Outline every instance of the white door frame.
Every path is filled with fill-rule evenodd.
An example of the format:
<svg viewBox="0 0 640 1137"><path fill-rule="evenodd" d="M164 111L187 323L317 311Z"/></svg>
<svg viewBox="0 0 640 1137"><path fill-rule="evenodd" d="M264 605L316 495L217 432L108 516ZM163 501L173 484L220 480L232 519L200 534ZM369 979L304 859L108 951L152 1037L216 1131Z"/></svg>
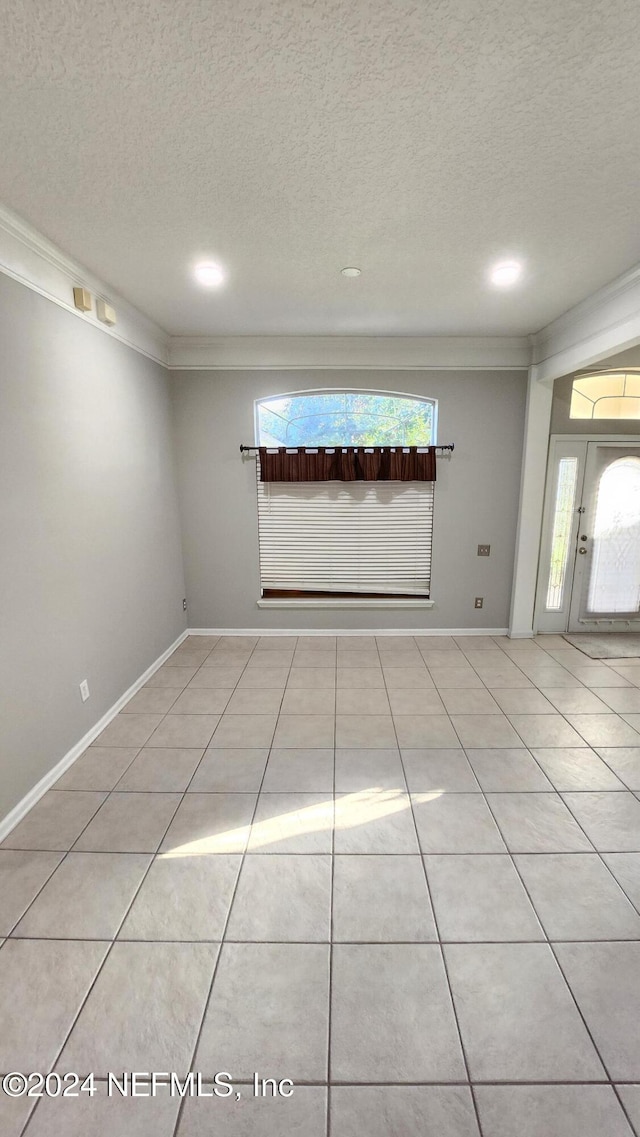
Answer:
<svg viewBox="0 0 640 1137"><path fill-rule="evenodd" d="M584 566L581 561L574 583L574 566L577 560L577 541L581 515L578 510L583 504L583 497L588 488L585 479L588 443L603 444L621 448L640 445L640 436L577 434L563 434L550 436L543 514L543 521L539 552L534 627L536 632L553 632L560 633L568 631L572 620L575 621L585 567L591 560L590 555L584 557ZM578 461L573 517L569 539L569 550L561 607L550 612L546 605L549 578L553 519L557 486L558 466L561 457L576 457Z"/></svg>

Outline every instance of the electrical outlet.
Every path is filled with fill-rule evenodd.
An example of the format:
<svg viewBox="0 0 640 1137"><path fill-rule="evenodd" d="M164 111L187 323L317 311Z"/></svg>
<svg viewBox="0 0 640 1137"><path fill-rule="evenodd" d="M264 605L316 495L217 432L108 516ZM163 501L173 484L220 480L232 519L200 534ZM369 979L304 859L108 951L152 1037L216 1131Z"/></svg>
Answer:
<svg viewBox="0 0 640 1137"><path fill-rule="evenodd" d="M490 550L491 546L488 544L479 544L477 547L477 556L482 557L490 557Z"/></svg>
<svg viewBox="0 0 640 1137"><path fill-rule="evenodd" d="M79 686L81 697L83 702L85 702L89 699L90 695L89 685L86 679L81 682Z"/></svg>
<svg viewBox="0 0 640 1137"><path fill-rule="evenodd" d="M183 611L187 612L187 602L186 598L184 598L182 603L183 609Z"/></svg>
<svg viewBox="0 0 640 1137"><path fill-rule="evenodd" d="M474 605L475 609L482 609L483 607L483 598L481 597L477 597L476 596Z"/></svg>

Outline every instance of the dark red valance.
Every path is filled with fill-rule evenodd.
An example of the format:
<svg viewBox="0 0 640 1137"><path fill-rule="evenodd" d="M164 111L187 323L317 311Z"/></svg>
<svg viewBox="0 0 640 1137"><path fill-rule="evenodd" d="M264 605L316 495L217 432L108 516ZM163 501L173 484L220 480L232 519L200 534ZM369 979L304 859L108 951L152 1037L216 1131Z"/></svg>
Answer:
<svg viewBox="0 0 640 1137"><path fill-rule="evenodd" d="M264 482L303 482L337 480L344 481L436 481L436 447L383 447L363 447L269 448L262 445L259 449L260 465L260 480Z"/></svg>

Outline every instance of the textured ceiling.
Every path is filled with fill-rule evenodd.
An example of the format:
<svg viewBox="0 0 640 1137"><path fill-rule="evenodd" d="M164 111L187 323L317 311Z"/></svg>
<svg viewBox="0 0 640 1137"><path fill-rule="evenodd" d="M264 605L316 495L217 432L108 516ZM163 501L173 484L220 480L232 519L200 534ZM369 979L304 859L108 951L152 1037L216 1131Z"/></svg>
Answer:
<svg viewBox="0 0 640 1137"><path fill-rule="evenodd" d="M640 5L634 0L207 0L4 0L0 17L0 198L173 334L518 334L534 331L640 259L639 193L640 175ZM504 256L522 256L528 268L524 284L508 294L486 288L486 264ZM229 268L228 285L205 293L190 281L190 265L200 256L213 256ZM363 269L359 280L344 279L338 270L353 263Z"/></svg>

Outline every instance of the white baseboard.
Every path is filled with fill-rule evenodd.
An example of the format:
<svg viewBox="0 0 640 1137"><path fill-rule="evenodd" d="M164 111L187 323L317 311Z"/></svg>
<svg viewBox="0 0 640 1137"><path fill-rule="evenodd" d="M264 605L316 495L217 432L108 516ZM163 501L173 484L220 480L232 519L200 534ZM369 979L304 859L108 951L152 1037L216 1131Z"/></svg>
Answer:
<svg viewBox="0 0 640 1137"><path fill-rule="evenodd" d="M115 717L123 707L151 677L185 639L189 633L186 629L174 642L128 689L101 718L44 776L0 822L0 842L6 838L9 834L37 802L73 764L86 749Z"/></svg>
<svg viewBox="0 0 640 1137"><path fill-rule="evenodd" d="M401 628L361 629L328 628L324 629L312 628L281 628L277 629L253 628L190 628L187 634L191 636L236 636L257 635L262 637L281 636L312 636L335 635L347 637L360 636L431 636L435 637L450 636L504 636L508 634L508 628L456 628L448 629L410 628Z"/></svg>

